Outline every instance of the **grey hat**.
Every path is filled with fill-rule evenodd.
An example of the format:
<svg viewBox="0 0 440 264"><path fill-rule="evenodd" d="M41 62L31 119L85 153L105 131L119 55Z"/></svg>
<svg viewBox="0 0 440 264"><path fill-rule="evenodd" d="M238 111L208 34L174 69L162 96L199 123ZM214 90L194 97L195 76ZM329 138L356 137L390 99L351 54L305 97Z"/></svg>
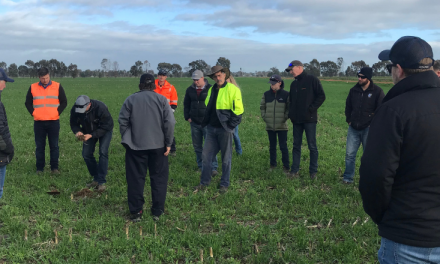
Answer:
<svg viewBox="0 0 440 264"><path fill-rule="evenodd" d="M194 80L199 80L199 79L204 77L204 75L202 71L200 70L196 70L192 73L192 77L190 77Z"/></svg>
<svg viewBox="0 0 440 264"><path fill-rule="evenodd" d="M75 112L78 113L85 113L88 105L89 105L90 101L90 98L86 95L81 95L76 99L75 103L74 108L75 106Z"/></svg>
<svg viewBox="0 0 440 264"><path fill-rule="evenodd" d="M295 66L303 66L302 62L298 60L294 60L294 62L293 60L285 70L286 72L290 72L291 69Z"/></svg>

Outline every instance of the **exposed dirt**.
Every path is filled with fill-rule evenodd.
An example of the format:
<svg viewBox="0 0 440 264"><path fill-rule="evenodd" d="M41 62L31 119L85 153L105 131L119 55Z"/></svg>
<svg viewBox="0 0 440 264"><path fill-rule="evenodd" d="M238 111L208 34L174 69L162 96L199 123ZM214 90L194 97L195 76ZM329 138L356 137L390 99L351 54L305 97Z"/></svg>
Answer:
<svg viewBox="0 0 440 264"><path fill-rule="evenodd" d="M77 197L81 198L88 197L92 197L96 194L88 188L83 188L83 189L75 193L74 196Z"/></svg>

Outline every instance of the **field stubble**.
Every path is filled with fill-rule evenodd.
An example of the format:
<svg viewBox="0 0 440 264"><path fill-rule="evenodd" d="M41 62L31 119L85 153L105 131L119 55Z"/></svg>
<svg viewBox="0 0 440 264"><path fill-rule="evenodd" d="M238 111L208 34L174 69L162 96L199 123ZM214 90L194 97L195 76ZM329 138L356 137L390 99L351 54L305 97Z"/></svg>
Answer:
<svg viewBox="0 0 440 264"><path fill-rule="evenodd" d="M199 180L190 134L190 127L183 117L183 97L191 79L169 78L170 82L175 85L179 96L179 106L175 114L177 122L175 132L177 144L177 157L170 157L170 177L165 214L156 225L146 213L141 223L131 224L127 222L128 212L124 163L125 151L121 145L117 118L121 106L127 96L137 91L137 78L71 79L57 79L65 87L69 105L61 116L60 147L60 175L52 176L48 167L42 177L35 174L33 122L24 105L25 96L31 82L37 79L19 79L14 83L9 83L2 95L16 152L14 160L7 168L4 196L0 201L0 236L8 236L0 241L0 263L58 263L71 262L154 263L198 263L203 256L204 263L375 263L380 241L375 224L366 217L357 187L358 173L354 185L342 185L340 176L344 169L345 145L347 126L344 113L345 99L353 83L322 81L327 99L319 110L319 121L317 129L317 140L319 152L319 166L318 179L312 182L308 177L309 151L304 137L301 160L301 178L293 180L287 179L280 166L273 172L269 172L269 145L264 123L260 117L259 105L262 95L269 87L266 79L237 78L242 89L245 111L239 131L243 147L243 156L233 156L230 188L226 194L219 196L217 186L220 177L215 178L206 192L193 193L192 187L198 184ZM70 110L77 96L86 93L90 98L102 101L108 106L115 122L114 135L110 146L107 190L103 193L77 194L91 180L81 155L81 142L76 141L69 125ZM144 193L146 199L145 212L149 212L151 197L148 179ZM292 125L289 120L288 147L292 149ZM48 195L47 191L59 190L60 195ZM382 87L387 92L392 85L385 83ZM281 164L281 154L278 150L278 162ZM291 81L286 80L287 91ZM46 161L50 160L47 149Z"/></svg>

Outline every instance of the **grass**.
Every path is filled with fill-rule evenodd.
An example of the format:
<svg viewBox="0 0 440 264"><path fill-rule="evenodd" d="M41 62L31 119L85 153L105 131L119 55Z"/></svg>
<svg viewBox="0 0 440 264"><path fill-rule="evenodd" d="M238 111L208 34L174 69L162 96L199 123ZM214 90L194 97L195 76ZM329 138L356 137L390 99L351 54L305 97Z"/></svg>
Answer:
<svg viewBox="0 0 440 264"><path fill-rule="evenodd" d="M170 157L170 178L165 213L156 225L147 213L139 224L127 224L128 211L125 176L124 149L121 145L117 118L121 106L127 96L137 91L137 78L59 79L68 96L68 109L61 115L60 148L60 176L51 176L49 166L41 177L35 174L35 147L33 131L33 120L23 104L29 85L37 79L17 79L15 83L8 83L2 95L16 152L13 162L8 166L3 197L0 201L0 234L10 236L0 242L0 263L190 263L199 263L202 249L205 263L377 263L377 252L380 242L375 223L367 219L357 187L358 177L356 172L356 185L341 185L340 172L344 170L345 147L347 126L344 113L346 95L354 83L322 81L327 99L319 110L319 121L317 129L317 140L319 152L319 168L317 181L308 180L309 151L304 137L301 161L302 178L289 180L282 172L280 151L278 169L269 174L269 144L264 124L260 117L259 103L263 93L269 88L266 79L237 78L242 88L245 111L240 129L244 156L233 156L230 189L225 195L219 195L216 187L220 177L214 179L207 191L194 194L192 188L200 182L188 124L183 117L183 97L191 80L182 78L168 79L176 86L179 97L179 106L176 112L176 125L177 157ZM77 96L86 94L107 104L115 121L115 125L110 151L107 190L101 195L95 193L90 197L70 197L91 180L81 155L81 143L76 141L69 125L70 110ZM148 180L144 194L146 198L145 211L149 212L151 196ZM62 193L58 196L51 196L45 193L55 187ZM289 121L289 150L292 148L292 125ZM382 87L387 92L392 85L385 83ZM46 163L50 157L46 149ZM208 254L212 246L213 258ZM58 235L56 245L54 229Z"/></svg>

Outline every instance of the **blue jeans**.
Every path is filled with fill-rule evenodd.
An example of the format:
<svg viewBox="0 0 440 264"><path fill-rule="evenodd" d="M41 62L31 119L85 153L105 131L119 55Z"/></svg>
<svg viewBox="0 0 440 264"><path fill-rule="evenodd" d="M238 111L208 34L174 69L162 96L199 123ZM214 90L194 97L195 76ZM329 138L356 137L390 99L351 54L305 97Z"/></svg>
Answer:
<svg viewBox="0 0 440 264"><path fill-rule="evenodd" d="M48 138L50 150L50 162L51 170L59 169L58 168L59 152L59 148L58 144L59 138L60 124L59 120L49 121L34 121L34 131L36 147L36 166L38 171L43 171L45 166L45 155L46 137Z"/></svg>
<svg viewBox="0 0 440 264"><path fill-rule="evenodd" d="M397 243L383 237L381 241L381 246L378 252L378 259L381 264L408 264L413 263L424 264L428 264L440 263L440 247L434 248L425 248L405 245L403 244Z"/></svg>
<svg viewBox="0 0 440 264"><path fill-rule="evenodd" d="M357 130L349 126L347 136L346 151L345 164L344 181L353 182L355 171L355 164L357 152L359 148L361 143L365 151L369 129L369 127L362 130Z"/></svg>
<svg viewBox="0 0 440 264"><path fill-rule="evenodd" d="M222 174L220 184L220 186L229 187L230 183L231 160L232 158L232 143L233 133L227 131L222 127L218 128L208 125L207 128L205 143L202 154L202 171L200 184L204 185L206 186L210 184L212 171L212 161L219 151L221 151L222 167Z"/></svg>
<svg viewBox="0 0 440 264"><path fill-rule="evenodd" d="M107 131L102 137L98 138L91 138L87 141L83 143L82 155L86 164L90 174L93 176L94 180L100 184L106 183L106 178L108 167L108 151L109 147L112 137L112 131ZM99 141L99 165L96 161L94 155L96 143Z"/></svg>
<svg viewBox="0 0 440 264"><path fill-rule="evenodd" d="M196 158L197 164L199 169L202 169L202 160L203 142L204 138L206 140L207 127L203 128L199 125L192 122L190 123L191 127L191 131L192 141L195 153L196 153ZM212 161L212 170L215 171L217 170L218 166L217 156L215 156L215 157Z"/></svg>
<svg viewBox="0 0 440 264"><path fill-rule="evenodd" d="M238 155L242 155L242 148L240 139L238 133L238 126L236 126L233 134L233 138L235 147L235 150Z"/></svg>
<svg viewBox="0 0 440 264"><path fill-rule="evenodd" d="M309 150L310 152L310 159L309 172L312 174L317 172L318 166L318 151L316 143L316 123L300 123L298 124L293 124L293 134L294 140L292 153L293 159L291 170L291 172L296 173L298 172L300 167L301 149L303 135L304 130L306 135Z"/></svg>
<svg viewBox="0 0 440 264"><path fill-rule="evenodd" d="M2 197L3 193L3 189L6 173L6 164L5 166L1 166L0 169L0 198Z"/></svg>

